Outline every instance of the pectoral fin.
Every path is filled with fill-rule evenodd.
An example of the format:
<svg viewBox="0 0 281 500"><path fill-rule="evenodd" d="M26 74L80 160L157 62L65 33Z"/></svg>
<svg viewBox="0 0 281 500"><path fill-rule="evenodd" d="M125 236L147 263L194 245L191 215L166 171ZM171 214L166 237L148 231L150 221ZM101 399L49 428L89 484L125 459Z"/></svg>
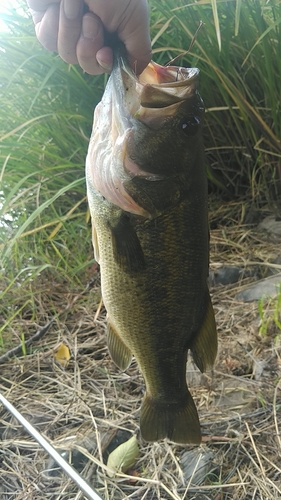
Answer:
<svg viewBox="0 0 281 500"><path fill-rule="evenodd" d="M122 214L114 225L112 224L109 225L112 235L112 240L114 256L115 259L118 264L129 271L138 272L145 268L145 260L142 248L139 240L134 228L131 224L129 217L125 214Z"/></svg>
<svg viewBox="0 0 281 500"><path fill-rule="evenodd" d="M109 351L112 359L119 368L123 371L127 369L131 362L132 356L131 352L120 338L115 330L108 321L107 330L107 342Z"/></svg>
<svg viewBox="0 0 281 500"><path fill-rule="evenodd" d="M205 319L201 328L190 348L191 349L194 361L202 373L213 366L217 353L217 334L214 313L210 297L208 292L207 309Z"/></svg>

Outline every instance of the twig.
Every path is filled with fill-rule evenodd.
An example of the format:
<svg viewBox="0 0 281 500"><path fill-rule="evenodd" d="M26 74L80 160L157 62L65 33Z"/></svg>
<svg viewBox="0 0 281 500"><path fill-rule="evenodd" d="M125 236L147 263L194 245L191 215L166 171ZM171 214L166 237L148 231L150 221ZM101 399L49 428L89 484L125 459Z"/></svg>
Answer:
<svg viewBox="0 0 281 500"><path fill-rule="evenodd" d="M273 404L273 414L275 427L276 431L276 435L279 445L280 451L281 449L281 440L279 431L278 422L276 411L277 401L276 403L277 397L277 392L279 387L280 381L280 379L276 386L274 393Z"/></svg>
<svg viewBox="0 0 281 500"><path fill-rule="evenodd" d="M165 65L165 67L169 66L172 64L181 57L182 57L189 53L192 48L194 44L198 34L204 24L200 19L199 25L192 39L189 47L188 50L185 51L181 53L171 60Z"/></svg>
<svg viewBox="0 0 281 500"><path fill-rule="evenodd" d="M37 341L41 339L48 330L53 323L55 319L56 318L52 318L46 325L41 328L31 337L23 343L8 351L4 354L5 355L0 356L0 364L2 364L6 362L10 357L14 356L23 352L23 345L24 343L25 347L29 347L34 341Z"/></svg>
<svg viewBox="0 0 281 500"><path fill-rule="evenodd" d="M183 500L185 499L187 493L188 493L190 486L192 483L193 478L197 470L199 464L202 457L202 453L200 453L198 457L197 461L190 477L187 485L183 496L182 499Z"/></svg>
<svg viewBox="0 0 281 500"><path fill-rule="evenodd" d="M91 487L78 473L61 455L42 434L39 433L23 416L0 392L0 401L3 405L20 423L25 429L56 462L77 485L84 494L89 500L103 500Z"/></svg>
<svg viewBox="0 0 281 500"><path fill-rule="evenodd" d="M102 305L103 305L103 300L101 297L101 299L96 312L94 318L94 322L96 321L100 313Z"/></svg>
<svg viewBox="0 0 281 500"><path fill-rule="evenodd" d="M254 440L249 426L246 420L245 423L250 439L256 456L259 464L260 470L264 478L266 479L266 475L265 470L264 468L258 452L256 445Z"/></svg>
<svg viewBox="0 0 281 500"><path fill-rule="evenodd" d="M224 442L228 443L235 442L237 441L237 437L233 438L225 436L221 436L211 435L209 436L202 436L202 441L203 443L214 442Z"/></svg>

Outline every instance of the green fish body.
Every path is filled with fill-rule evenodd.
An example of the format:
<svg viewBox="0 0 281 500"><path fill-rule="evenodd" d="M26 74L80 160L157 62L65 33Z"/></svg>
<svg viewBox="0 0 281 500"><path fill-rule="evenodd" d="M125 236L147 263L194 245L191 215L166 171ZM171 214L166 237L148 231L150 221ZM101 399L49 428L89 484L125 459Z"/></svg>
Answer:
<svg viewBox="0 0 281 500"><path fill-rule="evenodd" d="M108 315L107 340L110 353L117 366L124 370L128 367L134 354L145 381L146 393L141 407L140 426L142 437L149 442L166 438L178 443L199 443L201 439L200 425L196 408L186 382L186 364L188 349L192 354L195 362L202 372L213 365L217 350L217 338L214 316L207 284L209 261L209 240L207 210L207 183L202 140L203 104L197 90L199 71L195 68L162 67L152 62L139 78L133 73L120 49L116 54L114 67L101 102L96 109L93 129L86 165L87 189L93 227L93 241L96 260L100 263L102 295Z"/></svg>

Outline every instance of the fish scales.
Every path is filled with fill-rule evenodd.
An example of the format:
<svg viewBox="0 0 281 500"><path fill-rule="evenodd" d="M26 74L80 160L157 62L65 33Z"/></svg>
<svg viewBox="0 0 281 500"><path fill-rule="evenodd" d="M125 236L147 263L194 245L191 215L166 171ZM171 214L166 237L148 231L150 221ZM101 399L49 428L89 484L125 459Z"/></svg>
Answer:
<svg viewBox="0 0 281 500"><path fill-rule="evenodd" d="M114 69L108 84L105 104L100 103L87 158L87 187L93 227L93 240L96 258L100 262L102 295L108 315L107 340L112 358L121 369L126 369L134 354L145 380L146 392L141 410L140 425L143 438L149 441L167 438L180 443L200 443L201 433L197 411L186 382L186 365L187 353L190 348L197 366L203 371L213 364L217 349L216 327L207 284L209 242L207 212L207 185L202 142L202 102L191 75L186 73L184 82L188 89L187 95L175 102L176 95L170 96L172 68L168 74L168 95L158 96L165 82L156 83L158 114L153 107L153 87L148 93L146 80L139 89L140 82L132 72L122 54L116 56ZM112 156L105 169L100 162L101 154L97 150L106 146L98 140L104 127L108 139L110 126L115 140L105 147ZM146 97L152 93L152 101L143 106L142 93L144 88ZM156 66L157 78L165 78L165 68ZM108 164L113 165L113 174L108 174ZM186 135L185 124L192 129ZM112 109L118 101L118 110ZM132 212L128 211L128 206L133 206ZM119 150L114 150L116 142Z"/></svg>

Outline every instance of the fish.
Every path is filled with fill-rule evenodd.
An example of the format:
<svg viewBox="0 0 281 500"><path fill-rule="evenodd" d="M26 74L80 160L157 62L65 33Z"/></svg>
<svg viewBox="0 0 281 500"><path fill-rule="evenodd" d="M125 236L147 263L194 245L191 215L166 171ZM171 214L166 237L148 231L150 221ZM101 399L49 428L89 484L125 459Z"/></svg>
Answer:
<svg viewBox="0 0 281 500"><path fill-rule="evenodd" d="M209 267L209 235L207 201L207 179L202 136L204 105L198 90L199 69L174 66L162 66L152 61L138 78L130 66L123 47L119 46L114 52L114 65L101 100L95 109L93 127L86 160L87 193L92 222L92 237L95 259L100 265L102 298L107 312L107 345L112 359L121 370L127 370L134 355L144 379L146 389L140 412L140 432L144 441L158 441L166 438L178 444L200 444L202 435L197 409L187 385L186 374L187 355L190 351L198 368L203 372L213 366L217 352L217 338L215 318L207 283Z"/></svg>

